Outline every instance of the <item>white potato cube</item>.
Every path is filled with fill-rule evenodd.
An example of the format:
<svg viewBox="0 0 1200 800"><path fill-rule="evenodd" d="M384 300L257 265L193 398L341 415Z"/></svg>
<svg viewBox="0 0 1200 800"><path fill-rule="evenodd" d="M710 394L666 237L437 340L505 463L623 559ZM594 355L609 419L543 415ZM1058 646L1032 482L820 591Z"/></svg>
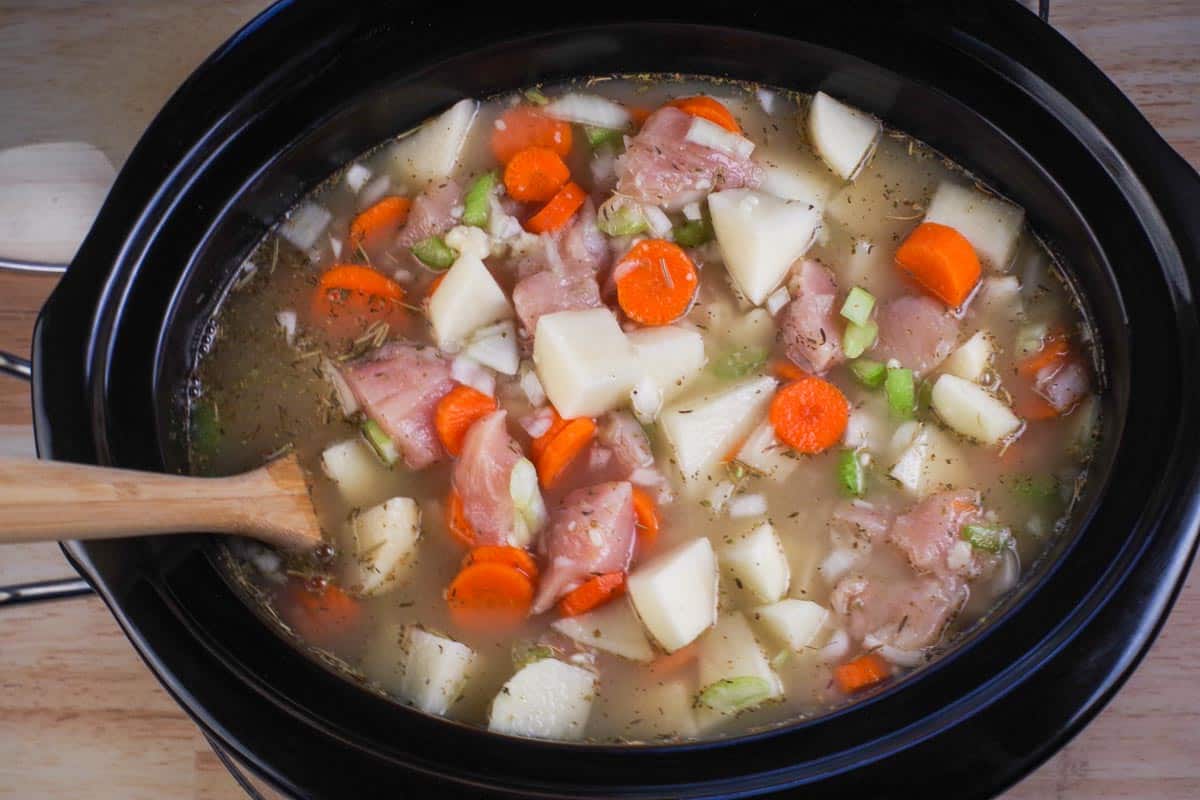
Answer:
<svg viewBox="0 0 1200 800"><path fill-rule="evenodd" d="M822 212L804 202L786 201L766 192L744 189L731 189L710 194L708 200L714 231L723 259L730 274L739 289L753 305L762 305L770 294L782 283L792 263L806 252L814 241Z"/></svg>
<svg viewBox="0 0 1200 800"><path fill-rule="evenodd" d="M703 472L714 464L726 453L763 418L777 384L775 379L764 375L743 381L717 394L683 401L664 411L660 419L662 429L674 449L677 466L686 481L699 481L703 476Z"/></svg>
<svg viewBox="0 0 1200 800"><path fill-rule="evenodd" d="M760 151L753 159L763 168L764 178L758 189L785 200L801 202L824 210L837 188L837 184L823 164L799 149Z"/></svg>
<svg viewBox="0 0 1200 800"><path fill-rule="evenodd" d="M898 456L888 474L914 496L923 497L935 491L962 487L969 480L966 462L959 446L949 435L931 426L909 421L898 428L892 442L892 449Z"/></svg>
<svg viewBox="0 0 1200 800"><path fill-rule="evenodd" d="M479 258L465 254L460 256L449 269L428 303L429 316L439 348L456 352L478 328L513 317L513 309L504 292Z"/></svg>
<svg viewBox="0 0 1200 800"><path fill-rule="evenodd" d="M1011 264L1024 220L1024 210L1005 200L985 194L977 189L945 181L938 186L923 221L941 224L955 229L971 243L982 261L999 270L1007 270Z"/></svg>
<svg viewBox="0 0 1200 800"><path fill-rule="evenodd" d="M492 702L489 717L489 731L518 736L569 741L583 738L596 689L596 677L592 672L553 658L545 658L527 665L510 678Z"/></svg>
<svg viewBox="0 0 1200 800"><path fill-rule="evenodd" d="M413 190L419 190L429 183L447 178L454 171L469 135L478 110L478 103L471 99L463 99L439 116L425 123L395 143L392 147L390 158L394 175L398 181Z"/></svg>
<svg viewBox="0 0 1200 800"><path fill-rule="evenodd" d="M847 181L852 180L870 159L877 145L882 129L880 121L873 116L838 101L823 92L817 92L810 105L807 121L808 136L815 150L835 174Z"/></svg>
<svg viewBox="0 0 1200 800"><path fill-rule="evenodd" d="M701 373L706 363L703 337L698 331L672 326L662 326L635 330L628 334L627 338L635 353L642 375L650 380L666 400L675 396Z"/></svg>
<svg viewBox="0 0 1200 800"><path fill-rule="evenodd" d="M790 577L789 565L779 538L770 522L763 522L747 534L737 538L721 548L719 555L720 563L733 574L743 588L751 592L762 602L771 603L777 601L787 593Z"/></svg>
<svg viewBox="0 0 1200 800"><path fill-rule="evenodd" d="M675 548L642 565L629 576L627 586L630 598L642 622L653 638L669 653L689 644L716 620L718 578L716 557L708 538L697 538Z"/></svg>
<svg viewBox="0 0 1200 800"><path fill-rule="evenodd" d="M390 473L362 439L356 438L335 443L326 448L321 455L322 470L336 485L342 497L351 505L361 506L379 497L386 484Z"/></svg>
<svg viewBox="0 0 1200 800"><path fill-rule="evenodd" d="M994 355L994 339L987 331L978 331L948 357L940 367L943 372L969 381L978 382L988 368Z"/></svg>
<svg viewBox="0 0 1200 800"><path fill-rule="evenodd" d="M893 440L894 445L899 439L908 438L909 442L901 447L899 456L889 471L889 475L912 494L921 495L924 484L924 468L930 457L930 444L928 435L923 425L914 422L902 425Z"/></svg>
<svg viewBox="0 0 1200 800"><path fill-rule="evenodd" d="M784 693L782 681L771 667L767 657L755 636L744 614L739 611L722 617L714 628L708 632L700 642L698 658L699 683L703 690L720 681L749 677L764 680L768 690L763 702L781 698ZM743 708L733 712L698 704L697 715L699 725L704 729L712 728L748 708Z"/></svg>
<svg viewBox="0 0 1200 800"><path fill-rule="evenodd" d="M429 632L417 625L393 625L385 627L379 635L372 638L366 650L367 665L370 672L389 692L424 712L445 715L465 686L475 657L474 651L466 645L446 637Z"/></svg>
<svg viewBox="0 0 1200 800"><path fill-rule="evenodd" d="M551 627L560 633L582 644L634 661L646 662L653 659L654 651L646 636L641 622L627 599L619 598L595 610L576 616L564 617L552 623Z"/></svg>
<svg viewBox="0 0 1200 800"><path fill-rule="evenodd" d="M476 330L465 350L464 354L485 366L505 375L515 375L519 369L520 356L517 336L514 324L510 319Z"/></svg>
<svg viewBox="0 0 1200 800"><path fill-rule="evenodd" d="M354 515L350 525L353 542L353 548L348 568L347 582L359 595L372 596L397 588L409 575L415 561L417 544L421 533L419 505L410 498L397 497Z"/></svg>
<svg viewBox="0 0 1200 800"><path fill-rule="evenodd" d="M765 420L749 435L736 455L736 460L753 470L771 478L778 482L782 482L793 473L800 463L791 450L779 441L770 422Z"/></svg>
<svg viewBox="0 0 1200 800"><path fill-rule="evenodd" d="M932 390L931 405L941 419L953 430L964 436L986 444L996 444L1016 432L1022 425L1021 420L999 399L978 385L953 375L945 374L939 377Z"/></svg>
<svg viewBox="0 0 1200 800"><path fill-rule="evenodd" d="M774 638L794 652L798 652L807 647L814 646L830 615L829 611L819 604L811 601L793 598L787 598L775 603L757 608L750 615Z"/></svg>
<svg viewBox="0 0 1200 800"><path fill-rule="evenodd" d="M601 308L558 312L540 316L536 327L533 358L538 376L548 398L563 418L597 416L628 402L630 391L641 376L635 351L610 310Z"/></svg>
<svg viewBox="0 0 1200 800"><path fill-rule="evenodd" d="M616 713L612 713L612 705L608 706L610 715L617 718L613 720L618 726L613 733L629 739L651 742L664 738L694 738L699 732L693 707L695 694L681 679L667 682L655 683L646 687L636 686L629 691L627 697L605 699L617 706Z"/></svg>

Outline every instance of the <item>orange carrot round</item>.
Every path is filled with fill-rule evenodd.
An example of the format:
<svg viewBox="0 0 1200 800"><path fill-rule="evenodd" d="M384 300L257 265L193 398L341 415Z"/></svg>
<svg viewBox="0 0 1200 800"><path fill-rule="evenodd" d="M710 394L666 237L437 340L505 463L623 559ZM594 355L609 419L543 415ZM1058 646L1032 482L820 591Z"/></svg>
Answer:
<svg viewBox="0 0 1200 800"><path fill-rule="evenodd" d="M568 182L541 209L527 220L525 224L526 229L531 232L540 234L555 231L567 223L582 206L587 196L583 189L573 182Z"/></svg>
<svg viewBox="0 0 1200 800"><path fill-rule="evenodd" d="M1017 363L1017 374L1034 381L1043 369L1061 367L1071 353L1070 346L1064 335L1056 333L1046 337L1040 350Z"/></svg>
<svg viewBox="0 0 1200 800"><path fill-rule="evenodd" d="M742 130L735 117L723 104L711 97L702 95L675 99L668 104L675 107L693 116L703 118L720 126L734 133L741 134Z"/></svg>
<svg viewBox="0 0 1200 800"><path fill-rule="evenodd" d="M550 411L552 418L551 424L544 433L533 439L530 447L530 451L534 461L538 461L546 448L558 433L566 426L568 420L564 420L551 406Z"/></svg>
<svg viewBox="0 0 1200 800"><path fill-rule="evenodd" d="M564 596L559 602L558 606L562 616L576 616L587 612L609 601L623 593L626 577L624 572L615 572L595 576Z"/></svg>
<svg viewBox="0 0 1200 800"><path fill-rule="evenodd" d="M452 618L457 625L468 630L494 630L518 626L528 615L534 595L534 583L525 573L512 565L491 561L483 561L471 564L462 569L447 588L446 597Z"/></svg>
<svg viewBox="0 0 1200 800"><path fill-rule="evenodd" d="M776 393L770 405L769 418L780 440L798 452L806 454L821 453L842 439L849 417L849 404L840 390L830 382L816 377L808 377L787 384Z"/></svg>
<svg viewBox="0 0 1200 800"><path fill-rule="evenodd" d="M516 547L500 545L483 545L470 550L463 559L462 566L466 567L476 563L493 562L509 565L519 570L532 580L536 581L539 573L536 562L526 550Z"/></svg>
<svg viewBox="0 0 1200 800"><path fill-rule="evenodd" d="M570 178L570 171L561 157L552 149L541 147L530 147L518 152L508 161L504 173L504 183L508 193L513 199L524 202L542 202L550 200Z"/></svg>
<svg viewBox="0 0 1200 800"><path fill-rule="evenodd" d="M460 384L456 386L438 402L435 412L435 428L442 444L450 455L457 456L461 451L464 439L470 426L478 420L496 410L497 406L495 399L469 386Z"/></svg>
<svg viewBox="0 0 1200 800"><path fill-rule="evenodd" d="M591 442L596 432L596 424L591 418L576 418L568 421L547 445L543 449L536 462L537 470L542 487L548 489L555 486L567 468Z"/></svg>
<svg viewBox="0 0 1200 800"><path fill-rule="evenodd" d="M867 689L887 679L891 674L891 665L877 653L868 653L844 664L840 665L834 669L834 679L840 691L846 694L850 694Z"/></svg>
<svg viewBox="0 0 1200 800"><path fill-rule="evenodd" d="M572 129L570 123L549 118L530 106L524 105L506 110L499 118L493 129L491 144L493 153L500 163L507 163L517 153L530 147L539 147L551 149L564 158L570 153L572 146Z"/></svg>
<svg viewBox="0 0 1200 800"><path fill-rule="evenodd" d="M353 219L349 233L349 244L351 251L360 247L368 251L377 250L390 244L408 218L412 203L408 197L391 196L384 198L360 213Z"/></svg>
<svg viewBox="0 0 1200 800"><path fill-rule="evenodd" d="M652 549L659 535L660 524L655 501L646 491L638 487L632 489L633 504L636 520L637 553L639 557L643 556Z"/></svg>
<svg viewBox="0 0 1200 800"><path fill-rule="evenodd" d="M278 606L281 617L303 638L316 644L327 645L353 632L362 621L362 608L358 601L334 584L327 582L320 591L313 592L304 582L293 579L286 586Z"/></svg>
<svg viewBox="0 0 1200 800"><path fill-rule="evenodd" d="M634 106L627 109L634 124L639 127L652 115L653 109L642 106Z"/></svg>
<svg viewBox="0 0 1200 800"><path fill-rule="evenodd" d="M446 506L446 519L447 529L452 538L466 547L474 548L476 539L476 532L465 516L465 511L461 497L457 490L452 488L448 496Z"/></svg>
<svg viewBox="0 0 1200 800"><path fill-rule="evenodd" d="M403 326L407 317L403 304L405 290L400 284L369 267L350 264L338 264L323 273L314 292L310 309L311 322L335 338L354 338L372 324L382 321L395 329Z"/></svg>
<svg viewBox="0 0 1200 800"><path fill-rule="evenodd" d="M909 275L928 292L952 308L959 308L968 298L980 279L981 267L973 246L963 235L953 228L935 223L926 222L918 225L897 250L895 258L898 267Z"/></svg>
<svg viewBox="0 0 1200 800"><path fill-rule="evenodd" d="M334 290L355 291L402 302L405 296L405 290L400 284L371 268L359 265L345 264L337 264L321 275L318 289L326 293Z"/></svg>
<svg viewBox="0 0 1200 800"><path fill-rule="evenodd" d="M648 239L635 244L615 267L618 304L629 318L644 325L658 326L672 323L688 311L696 294L699 283L696 269L685 251L674 243L658 239Z"/></svg>

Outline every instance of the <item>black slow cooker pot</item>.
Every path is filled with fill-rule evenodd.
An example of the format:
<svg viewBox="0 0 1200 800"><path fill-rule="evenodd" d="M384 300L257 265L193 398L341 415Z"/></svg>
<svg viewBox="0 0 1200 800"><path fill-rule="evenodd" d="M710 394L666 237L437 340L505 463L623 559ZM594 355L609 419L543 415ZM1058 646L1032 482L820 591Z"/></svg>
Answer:
<svg viewBox="0 0 1200 800"><path fill-rule="evenodd" d="M1005 606L942 660L872 697L827 716L748 736L685 746L620 747L517 740L418 714L343 680L289 646L246 608L217 568L212 536L66 544L67 556L105 600L150 668L205 732L276 787L295 796L570 796L705 797L787 792L806 797L991 796L1029 772L1089 721L1126 679L1159 629L1185 574L1197 539L1200 426L1195 292L1200 286L1200 181L1107 79L1061 36L1016 3L727 4L697 0L663 7L588 3L543 13L531 7L339 2L280 2L247 26L204 63L163 109L130 157L74 263L40 315L34 343L36 438L41 457L154 470L182 470L181 411L190 373L216 304L252 246L295 200L355 155L460 98L588 74L670 72L724 75L809 91L821 88L925 140L1019 202L1066 259L1097 328L1109 379L1104 392L1104 435L1078 523Z"/></svg>

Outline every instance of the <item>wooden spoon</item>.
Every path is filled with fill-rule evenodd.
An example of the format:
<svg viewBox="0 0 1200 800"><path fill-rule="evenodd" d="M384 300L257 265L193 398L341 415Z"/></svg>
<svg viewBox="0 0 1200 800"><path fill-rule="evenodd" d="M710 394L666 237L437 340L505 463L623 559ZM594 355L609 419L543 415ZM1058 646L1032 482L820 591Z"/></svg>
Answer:
<svg viewBox="0 0 1200 800"><path fill-rule="evenodd" d="M294 454L289 454L255 470L236 476L217 478L188 477L40 460L0 458L0 544L21 542L113 538L187 532L212 532L246 536L286 549L308 549L323 541L303 472Z"/></svg>

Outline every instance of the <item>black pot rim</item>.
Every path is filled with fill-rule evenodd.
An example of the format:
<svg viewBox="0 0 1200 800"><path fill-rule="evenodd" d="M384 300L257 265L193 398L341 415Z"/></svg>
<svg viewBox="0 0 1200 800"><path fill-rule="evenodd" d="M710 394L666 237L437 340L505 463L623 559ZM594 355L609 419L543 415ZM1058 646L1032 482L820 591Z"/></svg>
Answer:
<svg viewBox="0 0 1200 800"><path fill-rule="evenodd" d="M225 120L197 109L199 104L232 95L214 88L248 63L255 49L328 17L321 3L282 2L263 13L206 61L170 101L131 156L72 269L41 314L35 336L35 428L42 457L111 463L107 377L115 346L112 316L132 290L127 266L154 242L159 222L211 155L206 140ZM1026 661L1011 663L992 684L980 686L946 706L936 719L897 733L900 741L878 741L827 760L822 779L828 789L842 776L863 783L931 763L929 748L951 732L980 731L996 725L995 707L1018 696L1033 704L1056 693L1080 653L1100 653L1073 695L1045 705L1047 719L1033 724L1032 743L1007 759L1003 753L982 760L989 768L969 790L980 796L1005 787L1039 764L1097 713L1132 671L1161 626L1190 564L1200 523L1199 479L1193 454L1200 435L1195 422L1182 419L1169 446L1162 491L1147 500L1147 536L1122 548L1120 561ZM1092 151L1110 159L1107 170L1138 214L1176 300L1177 363L1196 367L1196 317L1189 295L1196 288L1200 233L1189 213L1200 196L1200 182L1108 80L1064 40L1014 4L984 5L997 30L989 33L979 25L978 12L945 10L947 26L939 35L1050 108L1087 141ZM179 670L178 657L163 659L165 642L176 648L192 633L186 626L169 634L157 626L194 617L158 584L118 571L109 562L120 553L101 544L68 543L63 550L100 593L145 660L173 696L205 730L281 788L300 795L308 789L258 755L254 743L216 718ZM707 794L765 790L779 783L777 774L713 783L695 791ZM777 735L769 732L731 740L663 748L667 751L720 752ZM310 41L310 53L333 48L351 36L356 18ZM533 754L565 754L582 746L520 741L512 745ZM245 680L234 654L220 654L193 642L197 661L215 658ZM911 689L907 681L837 715L855 714ZM257 713L292 718L277 698L259 692ZM1193 368L1178 377L1181 403L1200 397ZM342 730L309 719L326 739L353 747ZM269 92L275 88L270 79L237 84L236 93ZM461 728L451 735L486 746L497 737ZM406 769L434 777L439 770L409 758ZM521 786L527 794L555 794L553 786ZM153 167L166 154L172 169L164 179ZM182 145L175 138L188 123L195 128ZM958 649L944 660L946 667L966 651ZM1169 486L1176 496L1161 497Z"/></svg>

